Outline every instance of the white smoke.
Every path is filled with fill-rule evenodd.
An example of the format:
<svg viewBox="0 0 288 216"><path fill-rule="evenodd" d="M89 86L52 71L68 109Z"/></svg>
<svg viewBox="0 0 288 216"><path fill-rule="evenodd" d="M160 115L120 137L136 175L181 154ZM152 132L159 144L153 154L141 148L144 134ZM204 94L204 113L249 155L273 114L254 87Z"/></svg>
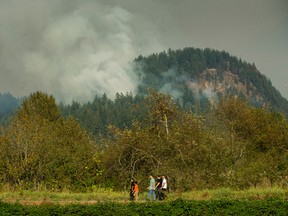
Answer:
<svg viewBox="0 0 288 216"><path fill-rule="evenodd" d="M186 75L181 75L177 74L177 68L172 68L162 73L162 81L164 84L159 87L159 91L167 94L171 95L171 97L175 99L179 99L180 101L180 103L183 96L183 91L179 89L179 83L185 82L188 79Z"/></svg>
<svg viewBox="0 0 288 216"><path fill-rule="evenodd" d="M117 92L134 92L138 83L137 78L133 72L133 67L129 63L138 55L137 42L146 40L145 36L138 38L140 34L135 32L133 26L133 14L119 6L102 5L93 1L84 1L80 4L76 1L62 1L62 5L57 1L38 1L26 0L20 1L13 0L5 2L0 2L0 13L4 13L0 30L0 70L1 74L0 85L0 91L8 91L17 96L24 96L38 90L54 95L59 101L66 102L76 101L83 102L93 99L96 94L101 95L105 92L108 97L114 97ZM156 42L153 38L150 42ZM35 11L30 9L34 7Z"/></svg>
<svg viewBox="0 0 288 216"><path fill-rule="evenodd" d="M109 31L104 34L97 32L97 28L85 15L84 11L79 10L65 16L48 27L43 34L43 39L41 43L41 50L34 52L28 52L24 57L25 71L33 76L43 80L44 88L47 92L54 88L53 94L60 96L62 100L86 100L90 99L97 94L107 93L108 97L112 97L118 92L134 91L137 83L128 73L130 68L126 68L128 60L133 58L134 55L132 43L133 39L133 33L127 24L130 18L130 14L121 8L110 8L107 15L98 18L103 20L107 27L113 29L113 33Z"/></svg>
<svg viewBox="0 0 288 216"><path fill-rule="evenodd" d="M217 101L217 95L214 90L213 90L209 87L207 88L202 90L202 94L208 99L212 107L214 107Z"/></svg>

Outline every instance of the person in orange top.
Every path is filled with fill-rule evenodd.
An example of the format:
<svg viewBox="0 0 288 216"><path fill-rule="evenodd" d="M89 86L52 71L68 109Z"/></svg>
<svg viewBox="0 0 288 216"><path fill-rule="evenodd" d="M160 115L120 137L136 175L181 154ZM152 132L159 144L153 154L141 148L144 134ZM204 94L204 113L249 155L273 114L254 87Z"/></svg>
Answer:
<svg viewBox="0 0 288 216"><path fill-rule="evenodd" d="M138 182L136 181L133 183L135 184L134 187L134 198L136 202L138 199L139 189Z"/></svg>

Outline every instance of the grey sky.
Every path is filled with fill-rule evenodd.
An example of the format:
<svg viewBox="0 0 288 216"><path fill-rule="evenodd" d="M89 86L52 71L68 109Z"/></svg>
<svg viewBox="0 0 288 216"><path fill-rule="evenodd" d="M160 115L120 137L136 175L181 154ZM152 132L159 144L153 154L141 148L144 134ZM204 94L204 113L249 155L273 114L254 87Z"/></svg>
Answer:
<svg viewBox="0 0 288 216"><path fill-rule="evenodd" d="M101 94L105 92L111 97L118 91L122 92L133 91L138 83L127 63L140 54L145 55L165 50L169 48L176 49L185 47L206 48L212 48L226 51L248 62L255 63L260 72L266 76L284 97L288 98L288 78L287 74L288 46L288 1L284 0L154 0L81 0L0 0L0 92L10 92L16 96L27 95L36 90L41 90L56 96L58 100L70 101L74 99L83 101L92 99L95 94Z"/></svg>

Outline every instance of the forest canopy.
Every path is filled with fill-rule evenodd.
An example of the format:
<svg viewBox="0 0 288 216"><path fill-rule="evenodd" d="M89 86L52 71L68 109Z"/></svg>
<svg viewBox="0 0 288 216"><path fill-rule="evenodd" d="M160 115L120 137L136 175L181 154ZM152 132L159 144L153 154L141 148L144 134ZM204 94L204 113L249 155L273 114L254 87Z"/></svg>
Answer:
<svg viewBox="0 0 288 216"><path fill-rule="evenodd" d="M83 128L76 117L63 115L53 97L41 92L32 93L22 104L7 126L2 127L0 139L0 170L1 186L5 187L29 189L39 189L43 188L56 191L67 189L78 191L89 191L95 186L112 188L118 190L124 190L127 186L129 178L132 176L140 181L140 187L144 188L149 173L168 175L171 190L186 190L224 187L243 188L272 185L285 186L288 174L288 122L282 114L251 106L247 101L232 97L224 98L218 103L216 108L204 114L199 115L180 108L178 103L168 95L156 91L150 90L147 95L140 99L129 94L125 95L119 94L114 101L104 97L95 99L95 103L106 102L97 108L97 112L111 116L112 120L107 122L105 132L95 133L89 129L89 123ZM75 113L90 112L85 106L76 103L71 105ZM122 114L131 120L117 122L117 118L122 119L112 107L121 107L121 111L127 110ZM103 120L92 119L90 123L97 129L97 123Z"/></svg>
<svg viewBox="0 0 288 216"><path fill-rule="evenodd" d="M170 50L144 57L140 56L134 60L136 73L141 79L137 94L127 93L117 93L114 99L108 98L106 94L95 96L93 100L82 103L73 100L70 104L57 104L54 97L43 92L35 92L25 98L17 99L9 94L0 94L0 171L1 187L28 189L33 190L46 189L54 191L70 190L75 191L89 191L96 187L103 187L118 190L125 190L131 176L140 181L140 188L146 188L148 174L166 175L172 190L184 190L226 187L241 189L258 186L287 186L288 172L288 103L272 85L270 81L258 71L255 66L225 52L208 49L185 48L182 50Z"/></svg>

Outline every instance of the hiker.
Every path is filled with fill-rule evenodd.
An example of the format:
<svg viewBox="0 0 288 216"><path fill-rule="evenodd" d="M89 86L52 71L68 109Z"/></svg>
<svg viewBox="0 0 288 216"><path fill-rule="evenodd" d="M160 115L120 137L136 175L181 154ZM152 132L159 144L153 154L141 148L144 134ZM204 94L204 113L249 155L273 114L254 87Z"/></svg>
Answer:
<svg viewBox="0 0 288 216"><path fill-rule="evenodd" d="M139 188L138 183L136 180L134 183L134 194L133 192L134 196L134 200L137 201L138 200Z"/></svg>
<svg viewBox="0 0 288 216"><path fill-rule="evenodd" d="M162 179L160 175L157 176L156 192L156 197L158 200L162 200L162 194L161 190L162 184Z"/></svg>
<svg viewBox="0 0 288 216"><path fill-rule="evenodd" d="M167 191L168 187L167 184L167 180L165 176L163 174L162 179L161 191L163 199L167 196L166 193L163 192Z"/></svg>
<svg viewBox="0 0 288 216"><path fill-rule="evenodd" d="M135 182L133 178L131 178L130 192L129 193L131 202L133 199L134 201L134 196L135 186Z"/></svg>
<svg viewBox="0 0 288 216"><path fill-rule="evenodd" d="M147 199L150 200L151 195L153 195L153 199L154 201L156 200L155 187L155 180L151 174L149 177L150 178L149 182L149 186L146 188L149 190Z"/></svg>

